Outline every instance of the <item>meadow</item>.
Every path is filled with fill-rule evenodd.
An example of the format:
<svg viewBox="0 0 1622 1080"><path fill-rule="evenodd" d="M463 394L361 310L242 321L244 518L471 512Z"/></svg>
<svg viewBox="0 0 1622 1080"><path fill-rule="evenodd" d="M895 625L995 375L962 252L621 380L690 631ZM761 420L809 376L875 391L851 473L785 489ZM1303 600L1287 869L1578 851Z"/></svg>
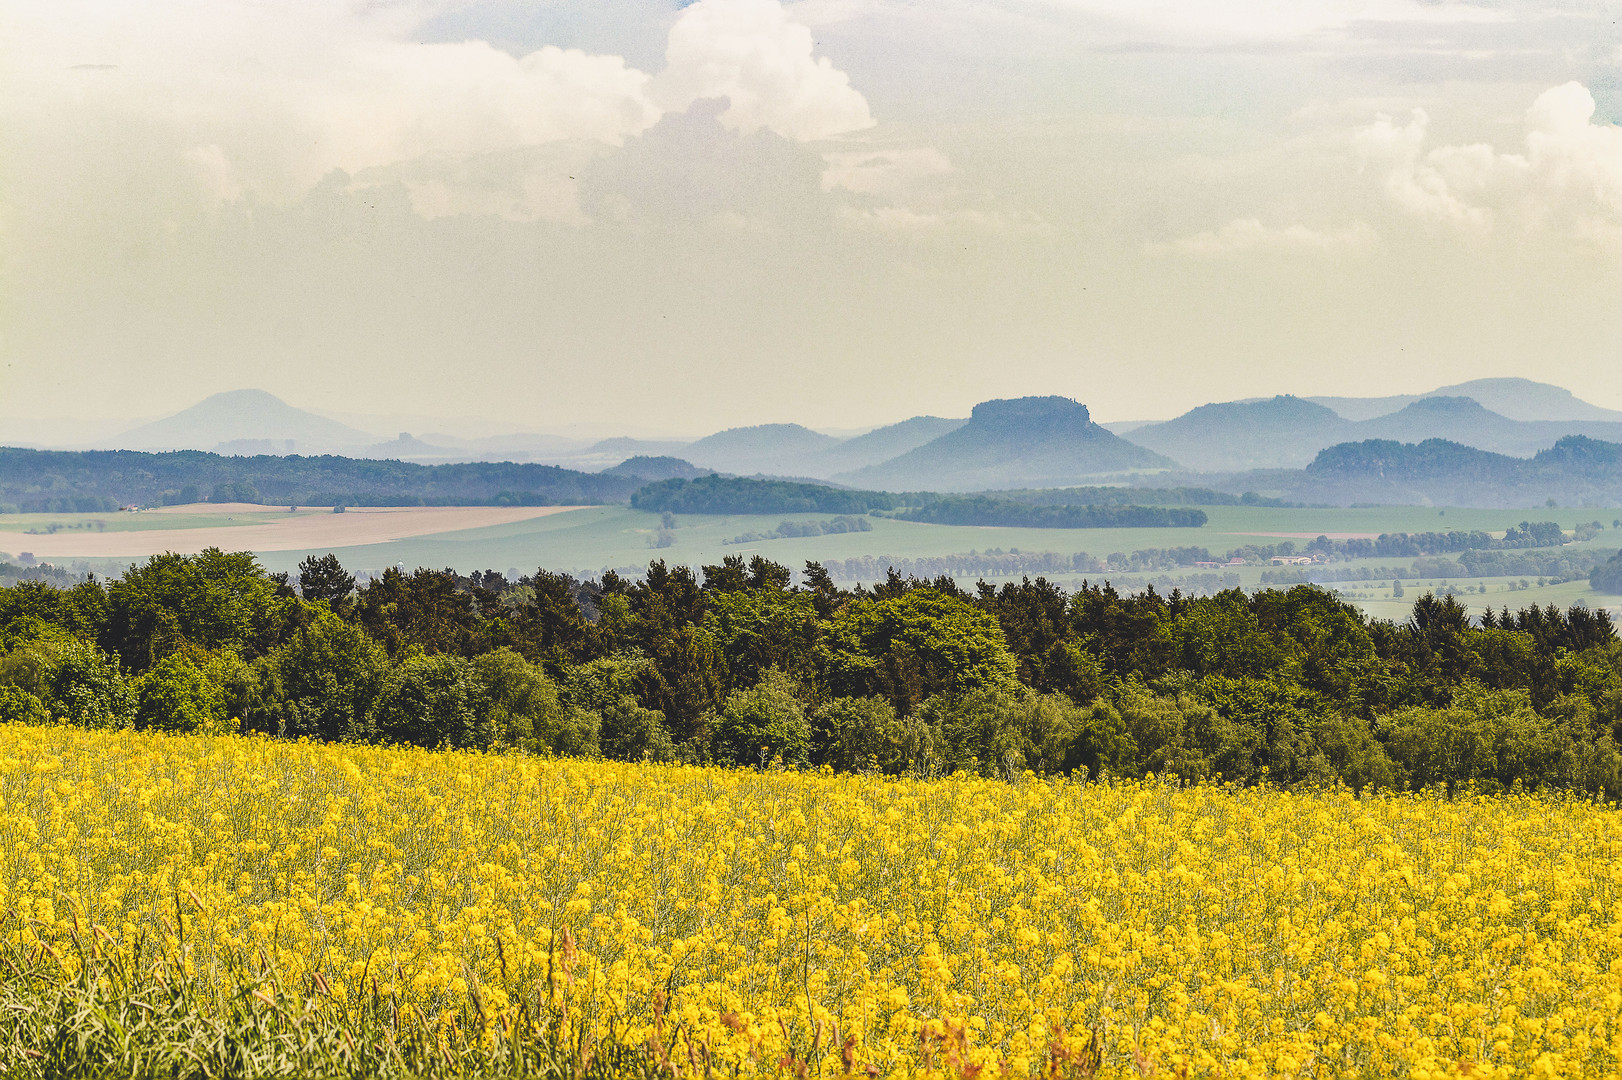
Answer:
<svg viewBox="0 0 1622 1080"><path fill-rule="evenodd" d="M728 555L762 556L795 568L807 561L886 555L902 558L934 557L994 549L1071 554L1084 551L1100 557L1150 548L1202 546L1216 555L1246 544L1268 545L1292 538L1298 547L1321 533L1333 536L1476 529L1497 533L1526 519L1555 521L1568 530L1597 518L1607 530L1581 546L1610 551L1622 545L1622 534L1610 530L1622 509L1540 508L1533 510L1438 509L1421 507L1320 508L1208 507L1209 523L1202 528L1108 529L1048 529L938 525L870 517L871 531L729 544L732 538L773 527L781 520L812 522L829 518L830 514L752 515L678 515L664 547L655 547L662 528L660 515L621 507L589 507L532 520L411 538L391 543L346 547L339 552L347 566L375 570L394 565L530 571L537 566L595 576L605 568L644 567L650 558L663 558L671 565L713 564ZM273 570L293 570L302 558L328 550L265 552L263 562ZM1585 584L1558 593L1516 596L1515 600L1568 604L1579 593L1595 603ZM1240 584L1248 588L1260 584L1261 568L1239 569ZM1052 579L1072 589L1087 575L1049 575ZM1494 592L1507 591L1507 580L1490 584Z"/></svg>
<svg viewBox="0 0 1622 1080"><path fill-rule="evenodd" d="M352 547L340 552L347 566L364 567L453 565L461 570L516 567L527 572L540 564L553 569L599 572L603 567L644 566L650 557L665 558L671 565L713 563L730 554L760 555L794 567L806 561L884 554L900 557L938 556L994 548L1096 554L1193 545L1220 552L1245 544L1271 544L1293 537L1298 545L1322 533L1333 535L1478 529L1497 532L1526 519L1558 521L1566 530L1599 518L1609 527L1622 509L1463 510L1415 507L1327 508L1208 507L1209 523L1201 528L1056 529L938 525L871 517L872 531L732 544L724 541L774 526L781 520L809 522L829 518L830 514L748 515L678 515L666 548L653 548L661 528L661 515L622 507L592 507L531 521L424 536L391 544ZM291 551L265 559L273 569L292 569L304 554ZM1604 534L1598 543L1615 549L1619 542Z"/></svg>
<svg viewBox="0 0 1622 1080"><path fill-rule="evenodd" d="M229 1011L246 1030L282 1034L307 1021L305 1050L384 1074L391 1046L432 1046L442 1071L472 1070L529 1028L584 1046L638 1049L619 1071L652 1075L949 1076L1614 1076L1622 1072L1622 823L1614 809L1571 798L1295 791L1142 781L882 777L627 764L10 724L0 730L0 951L12 970L0 1041L7 1076L75 1075L74 1047L118 1041L105 1004L76 1018L79 1043L32 1022L52 985L103 985L114 971L147 1010L184 992L198 1017Z"/></svg>
<svg viewBox="0 0 1622 1080"><path fill-rule="evenodd" d="M798 569L804 562L887 555L903 560L992 550L1107 555L1153 548L1200 546L1216 556L1245 544L1268 545L1291 539L1298 547L1319 534L1342 536L1476 529L1497 533L1523 520L1555 521L1568 530L1597 519L1607 527L1596 538L1567 547L1609 552L1622 545L1622 533L1610 527L1622 512L1615 508L1548 508L1501 510L1413 507L1320 508L1208 507L1209 523L1202 528L1056 529L935 525L870 516L871 531L732 543L739 536L771 529L783 520L805 523L824 521L830 514L748 515L678 515L675 529L664 530L661 515L618 506L570 508L457 508L355 509L342 516L319 509L197 505L123 514L54 514L0 515L0 548L109 576L122 572L134 558L166 550L194 552L214 543L228 550L254 549L271 570L292 571L304 557L337 551L347 566L373 575L393 565L530 572L539 567L595 577L605 568L643 568L652 557L689 567L718 562L726 555L762 556ZM1459 575L1450 583L1488 586L1478 604L1607 604L1581 581L1520 588L1520 577L1475 579ZM1392 596L1388 578L1375 583L1335 585L1373 617L1401 619L1412 600ZM1166 575L1110 574L1122 589L1137 589L1157 577L1178 577L1198 572L1184 568ZM1261 586L1265 566L1226 570L1247 590ZM1049 574L1049 579L1071 590L1100 574ZM1441 586L1442 577L1404 579L1409 588ZM987 574L987 581L1018 580L1018 576Z"/></svg>

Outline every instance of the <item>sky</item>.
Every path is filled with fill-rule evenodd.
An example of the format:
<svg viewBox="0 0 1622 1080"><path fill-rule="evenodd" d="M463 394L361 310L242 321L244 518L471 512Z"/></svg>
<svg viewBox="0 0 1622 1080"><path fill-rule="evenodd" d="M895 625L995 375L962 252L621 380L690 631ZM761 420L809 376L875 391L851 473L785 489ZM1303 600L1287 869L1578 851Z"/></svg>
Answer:
<svg viewBox="0 0 1622 1080"><path fill-rule="evenodd" d="M798 0L363 0L0 0L0 416L123 418L171 413L213 392L253 386L328 412L471 417L496 428L563 431L571 425L684 435L771 421L847 430L923 414L960 416L985 398L1057 393L1087 403L1098 420L1167 418L1209 401L1284 393L1347 395L1417 392L1476 377L1519 375L1561 384L1596 404L1622 409L1622 10L1617 0Z"/></svg>

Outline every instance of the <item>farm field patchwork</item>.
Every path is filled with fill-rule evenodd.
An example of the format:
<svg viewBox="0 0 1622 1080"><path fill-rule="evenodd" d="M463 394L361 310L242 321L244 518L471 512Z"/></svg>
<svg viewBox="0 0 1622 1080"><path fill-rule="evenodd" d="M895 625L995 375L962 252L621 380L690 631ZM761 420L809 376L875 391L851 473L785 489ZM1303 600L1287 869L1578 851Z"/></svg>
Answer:
<svg viewBox="0 0 1622 1080"><path fill-rule="evenodd" d="M1289 792L1149 782L1080 784L1031 778L922 780L652 766L9 725L0 729L0 946L71 978L91 953L140 962L223 1002L248 970L265 1011L305 991L332 1016L380 1000L395 1024L441 1031L475 999L489 1035L544 1012L580 1029L674 1048L677 1071L698 1074L943 1075L1509 1076L1617 1076L1622 1061L1622 816L1574 799Z"/></svg>
<svg viewBox="0 0 1622 1080"><path fill-rule="evenodd" d="M1244 544L1276 544L1283 538L1334 533L1372 536L1384 532L1477 529L1498 532L1527 519L1558 521L1566 530L1599 518L1608 529L1595 544L1615 548L1622 542L1608 527L1622 512L1614 509L1449 510L1442 514L1428 508L1323 509L1246 507L1206 507L1211 521L1203 528L1055 529L937 525L870 517L871 531L731 544L724 542L747 533L769 530L783 520L807 522L829 519L830 514L754 515L678 515L666 548L653 547L661 527L661 516L625 507L580 508L558 516L412 538L395 543L359 546L340 552L345 564L359 568L405 565L453 566L461 570L516 567L526 572L541 564L551 569L597 571L604 567L645 565L651 557L689 565L718 562L726 555L762 555L794 567L805 561L885 554L901 557L930 557L995 548L1103 555L1149 548L1204 546L1216 554ZM304 554L291 551L265 559L275 569L290 569Z"/></svg>
<svg viewBox="0 0 1622 1080"><path fill-rule="evenodd" d="M43 559L66 560L144 557L164 552L195 553L211 546L260 552L314 549L328 550L530 520L574 509L569 507L361 507L337 515L329 508L315 510L230 503L199 514L199 507L167 508L115 515L0 515L0 538ZM105 530L82 525L99 520L109 524ZM55 531L31 533L27 529L48 530L52 522L61 526Z"/></svg>
<svg viewBox="0 0 1622 1080"><path fill-rule="evenodd" d="M229 506L198 506L153 508L135 512L70 514L52 513L0 514L0 534L11 544L16 544L20 536L51 536L78 533L120 533L165 530L215 529L250 525L273 513L279 517L302 516L330 512L330 508L318 509L300 508L290 516L286 507L247 506L233 503Z"/></svg>
<svg viewBox="0 0 1622 1080"><path fill-rule="evenodd" d="M379 569L394 564L454 567L462 571L490 568L528 573L537 567L595 575L605 568L638 568L655 558L691 566L718 563L727 555L760 555L797 569L807 560L838 560L883 555L911 559L993 550L1073 554L1082 550L1099 557L1149 548L1200 546L1217 555L1245 544L1270 545L1289 537L1476 529L1497 532L1527 519L1558 521L1566 529L1598 519L1607 527L1598 537L1570 549L1616 550L1622 537L1610 524L1622 511L1608 509L1460 510L1402 507L1331 509L1240 507L1210 507L1211 523L1200 529L1034 529L935 525L868 517L871 531L729 544L726 540L775 527L780 520L816 523L830 514L679 516L664 548L652 547L662 525L659 515L618 507L592 507L535 520L342 550L344 564L356 569ZM1490 593L1466 601L1472 604L1570 603L1578 598L1596 607L1612 602L1580 582L1518 590L1519 578L1483 580ZM1378 599L1371 588L1355 582L1334 586L1353 593L1370 592L1353 600L1375 615L1405 619L1413 599L1390 601L1388 579ZM262 560L272 569L291 570L310 552L267 553ZM1231 572L1245 588L1259 587L1264 568L1246 567ZM1099 574L1048 574L1049 578L1071 589ZM1126 588L1140 588L1145 574L1116 574ZM1370 566L1411 563L1411 559L1367 559ZM1196 571L1184 569L1147 577L1182 576ZM1464 585L1463 574L1450 583Z"/></svg>
<svg viewBox="0 0 1622 1080"><path fill-rule="evenodd" d="M731 543L738 536L770 530L783 520L818 523L831 515L681 515L658 548L662 517L620 506L585 507L352 509L347 514L235 504L215 508L205 505L108 515L0 515L0 547L109 574L120 573L131 559L162 550L195 551L213 543L229 550L254 549L269 569L293 571L304 557L334 551L351 570L378 572L391 565L530 571L538 567L595 575L605 568L641 568L654 558L692 566L719 562L728 555L761 555L797 569L807 560L838 560L881 555L910 560L990 550L1107 555L1151 548L1202 546L1216 556L1244 544L1266 545L1324 535L1339 537L1459 529L1498 532L1523 520L1553 520L1568 529L1596 519L1607 527L1596 538L1567 548L1608 552L1622 544L1622 531L1611 527L1622 511L1614 508L1542 508L1519 510L1438 509L1421 507L1326 508L1211 507L1209 524L1199 529L1034 529L937 525L868 517L872 531ZM1488 593L1464 596L1468 605L1585 604L1615 606L1614 598L1598 596L1582 581L1543 586L1517 577L1472 579L1462 574L1446 580L1454 586L1487 585ZM1391 598L1389 579L1333 584L1372 615L1403 619L1424 579L1404 578L1408 598ZM1152 574L1113 574L1123 588L1141 588L1144 581L1197 573L1188 568ZM1223 570L1245 588L1259 587L1265 567ZM1335 565L1336 570L1406 564L1412 560L1384 558ZM1050 579L1071 589L1099 574L1048 574ZM53 524L56 535L29 534Z"/></svg>

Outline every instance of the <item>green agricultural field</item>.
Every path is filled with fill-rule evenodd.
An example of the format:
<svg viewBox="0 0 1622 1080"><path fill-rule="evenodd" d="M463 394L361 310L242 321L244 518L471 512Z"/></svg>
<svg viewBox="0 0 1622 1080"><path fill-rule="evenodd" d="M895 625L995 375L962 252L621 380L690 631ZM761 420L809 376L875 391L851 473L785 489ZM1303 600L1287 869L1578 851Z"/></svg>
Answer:
<svg viewBox="0 0 1622 1080"><path fill-rule="evenodd" d="M1227 519L1231 510L1243 514L1251 508L1221 508L1223 524L1190 529L1034 529L935 525L868 517L872 531L730 544L725 542L746 533L769 531L782 521L813 522L830 520L831 514L678 516L667 547L654 547L661 530L661 515L617 507L595 507L535 520L353 548L339 552L346 564L358 569L379 569L394 564L533 570L536 566L596 572L605 567L644 566L652 557L687 565L719 562L725 555L761 555L797 568L803 561L886 555L908 558L943 555L995 548L1104 555L1153 547L1197 545L1221 552L1243 543L1278 541L1256 536L1241 518ZM266 554L267 565L290 569L304 553L284 552ZM1271 517L1261 527L1275 528Z"/></svg>
<svg viewBox="0 0 1622 1080"><path fill-rule="evenodd" d="M1535 604L1541 606L1552 604L1563 609L1579 601L1593 608L1608 607L1615 613L1622 604L1622 597L1601 596L1595 593L1584 580L1543 586L1534 584L1525 589L1510 589L1509 582L1519 579L1489 579L1484 579L1488 593L1456 594L1456 598L1474 614L1489 606L1496 610L1507 606L1513 611ZM1348 595L1347 599L1356 604L1372 617L1402 621L1409 617L1414 599L1426 591L1440 591L1440 581L1433 581L1428 585L1422 582L1404 582L1405 594L1404 599L1391 599L1389 589L1375 590L1380 599L1364 599L1357 595ZM1370 590L1351 588L1345 593L1360 594Z"/></svg>
<svg viewBox="0 0 1622 1080"><path fill-rule="evenodd" d="M772 531L781 521L822 522L835 515L679 515L672 530L664 530L661 515L604 505L529 520L336 549L351 570L376 572L393 565L532 571L538 567L595 575L607 568L640 568L653 558L694 566L719 561L727 555L761 555L798 569L807 560L846 560L859 557L928 558L994 550L1071 555L1081 552L1100 558L1152 548L1203 546L1217 559L1236 547L1294 541L1299 548L1313 537L1461 529L1497 532L1525 520L1554 521L1567 529L1598 519L1606 529L1572 550L1612 551L1622 545L1622 531L1611 526L1622 514L1615 508L1490 510L1411 507L1329 508L1211 507L1206 527L1171 529L1037 529L934 525L868 516L871 531L730 543L738 535ZM1456 576L1404 580L1405 598L1392 599L1389 574L1368 582L1350 581L1329 584L1374 616L1399 618L1424 589L1450 586L1469 607L1557 603L1563 607L1579 599L1594 605L1622 603L1622 599L1596 596L1583 581L1541 586L1532 578L1469 578L1462 571ZM264 514L169 512L146 513L0 515L0 551L19 553L48 532L62 533L231 528L264 522ZM1209 583L1211 571L1183 568L1146 573L1113 573L1110 578L1127 589L1203 576ZM292 571L304 557L324 550L260 552L261 561L271 569ZM1269 568L1251 566L1219 571L1223 578L1254 589ZM72 560L73 568L119 573L130 559ZM1407 559L1375 559L1332 564L1336 571L1367 565L1370 569L1409 564ZM1072 590L1091 574L1048 574L1052 580ZM296 516L329 511L300 509Z"/></svg>
<svg viewBox="0 0 1622 1080"><path fill-rule="evenodd" d="M813 522L830 520L831 514L678 516L667 547L655 547L662 529L661 516L621 507L592 507L533 520L342 549L337 552L349 569L379 571L392 565L531 571L538 567L594 574L605 568L640 567L655 557L686 566L717 562L727 555L764 556L797 569L805 561L888 555L897 558L935 557L994 549L1106 556L1151 548L1201 546L1217 557L1244 544L1276 544L1292 537L1299 547L1313 536L1478 529L1497 533L1524 520L1555 521L1567 529L1599 519L1606 530L1581 547L1604 551L1622 546L1622 531L1611 527L1622 511L1611 509L1470 510L1399 507L1344 509L1213 507L1206 527L1185 529L1033 529L934 525L867 517L872 531L730 544L724 542L745 533L770 531L781 521ZM1537 603L1603 602L1583 582L1511 591L1511 579L1486 579L1488 595L1462 596L1462 587L1478 583L1462 575L1448 579L1470 606ZM1334 586L1376 615L1404 615L1423 583L1405 580L1406 599L1390 601L1389 580L1368 583L1348 582ZM264 552L262 559L271 569L292 570L309 551ZM1190 568L1159 573L1114 575L1127 587L1144 580L1182 577L1201 572ZM1265 567L1243 567L1236 571L1241 586L1257 587ZM1068 588L1079 584L1085 575L1049 575ZM1368 566L1409 563L1404 559L1367 559Z"/></svg>
<svg viewBox="0 0 1622 1080"><path fill-rule="evenodd" d="M264 514L198 513L163 512L110 512L90 514L0 514L0 543L8 547L26 547L28 536L81 532L131 532L181 529L234 527L263 523ZM329 513L330 509L298 510L289 515L284 507L281 513L288 516L303 516L316 513Z"/></svg>

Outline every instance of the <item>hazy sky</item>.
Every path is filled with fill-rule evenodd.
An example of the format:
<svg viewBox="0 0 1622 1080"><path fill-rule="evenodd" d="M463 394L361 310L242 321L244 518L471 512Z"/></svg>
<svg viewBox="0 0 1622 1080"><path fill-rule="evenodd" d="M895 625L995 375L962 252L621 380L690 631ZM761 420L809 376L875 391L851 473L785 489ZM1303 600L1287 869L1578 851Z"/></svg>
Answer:
<svg viewBox="0 0 1622 1080"><path fill-rule="evenodd" d="M684 6L647 0L164 0L0 0L0 415L126 416L170 412L217 390L261 386L298 405L354 412L466 414L537 429L586 420L687 433L768 420L847 428L920 414L963 415L976 400L1041 392L1077 397L1101 419L1168 417L1203 402L1255 395L1400 393L1491 374L1557 381L1602 406L1622 405L1622 1L1282 0L703 0Z"/></svg>

